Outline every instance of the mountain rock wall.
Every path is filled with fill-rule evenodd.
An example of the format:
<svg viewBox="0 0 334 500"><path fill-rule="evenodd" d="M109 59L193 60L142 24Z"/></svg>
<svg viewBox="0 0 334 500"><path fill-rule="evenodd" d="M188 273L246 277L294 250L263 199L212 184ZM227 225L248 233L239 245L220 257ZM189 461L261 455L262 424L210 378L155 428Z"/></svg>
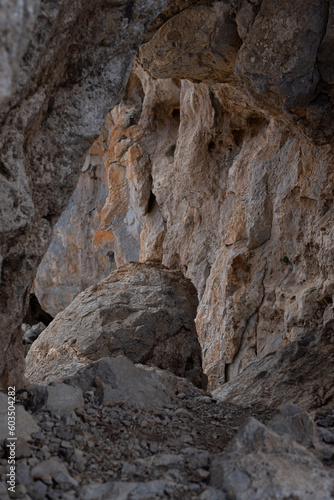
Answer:
<svg viewBox="0 0 334 500"><path fill-rule="evenodd" d="M334 174L332 145L333 133L333 57L329 49L333 34L333 6L321 1L297 2L264 2L199 2L169 19L141 47L122 102L114 108L109 116L112 124L107 153L103 156L108 179L108 194L94 235L96 258L104 252L104 241L110 241L117 265L133 260L157 260L169 267L179 269L195 284L200 300L197 317L197 330L203 350L204 366L212 387L233 379L250 363L292 342L305 330L318 327L333 317L334 272L333 268ZM51 269L43 263L38 275L47 275ZM52 310L51 302L44 301L43 307ZM69 246L64 255L69 256L71 250Z"/></svg>
<svg viewBox="0 0 334 500"><path fill-rule="evenodd" d="M56 229L56 238L39 272L34 288L44 309L56 315L85 287L106 276L116 266L131 261L157 261L183 272L196 286L200 300L197 317L197 329L203 351L204 365L212 388L235 377L250 363L293 341L305 329L318 327L333 317L333 79L334 3L323 0L274 1L270 0L183 1L136 2L92 3L84 1L65 2L35 2L14 21L21 27L25 18L31 38L11 46L14 52L6 52L7 61L15 61L10 79L2 86L0 191L2 203L0 225L1 261L1 332L4 347L0 361L3 382L22 379L22 354L20 329L36 270L49 244L53 227L71 197L81 169L85 170L70 205ZM85 154L102 129L103 120L112 107L102 135L85 162ZM120 103L139 44L142 43L123 98Z"/></svg>
<svg viewBox="0 0 334 500"><path fill-rule="evenodd" d="M100 133L106 115L122 96L138 48L150 24L166 5L167 0L122 1L115 2L79 0L45 1L29 0L13 2L1 2L1 50L0 85L2 106L0 112L0 194L1 200L0 223L0 261L1 273L0 296L0 329L2 347L0 357L0 380L5 387L9 383L19 385L23 384L23 355L20 328L37 268L51 241L53 227L67 204L76 184L88 150Z"/></svg>

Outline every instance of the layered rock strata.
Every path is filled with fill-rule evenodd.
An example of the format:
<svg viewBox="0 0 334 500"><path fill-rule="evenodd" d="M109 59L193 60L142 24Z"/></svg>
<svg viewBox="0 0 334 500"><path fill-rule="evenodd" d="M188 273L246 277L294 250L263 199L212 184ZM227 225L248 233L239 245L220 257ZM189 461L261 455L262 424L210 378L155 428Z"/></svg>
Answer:
<svg viewBox="0 0 334 500"><path fill-rule="evenodd" d="M202 371L201 349L199 344L194 321L198 304L196 290L189 280L184 278L180 272L167 270L163 265L151 264L130 263L111 273L109 277L81 293L39 336L30 349L26 359L27 368L26 375L30 382L49 382L62 379L77 370L78 366L109 356L125 355L135 363L142 363L168 370L179 376L187 378L199 387L203 387L204 379Z"/></svg>
<svg viewBox="0 0 334 500"><path fill-rule="evenodd" d="M8 383L23 384L23 355L20 329L36 270L51 240L53 226L66 206L74 189L88 149L100 133L106 114L119 100L124 90L134 57L150 23L161 11L168 0L121 1L92 3L86 0L53 2L49 1L40 3L34 0L1 2L1 39L4 43L1 53L0 84L2 107L0 111L1 134L0 181L1 210L0 215L0 264L1 268L0 315L1 335L0 380L5 387Z"/></svg>

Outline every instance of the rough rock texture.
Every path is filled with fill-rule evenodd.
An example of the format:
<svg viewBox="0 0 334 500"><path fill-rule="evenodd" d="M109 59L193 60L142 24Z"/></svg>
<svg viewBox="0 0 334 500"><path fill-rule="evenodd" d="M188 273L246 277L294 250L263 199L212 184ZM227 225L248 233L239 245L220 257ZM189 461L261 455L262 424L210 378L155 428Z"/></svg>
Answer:
<svg viewBox="0 0 334 500"><path fill-rule="evenodd" d="M0 5L1 16L0 19L0 37L1 41L0 56L0 105L2 105L13 95L17 82L20 63L29 42L39 10L40 4L40 0L1 0Z"/></svg>
<svg viewBox="0 0 334 500"><path fill-rule="evenodd" d="M35 280L35 293L42 307L47 310L53 316L66 308L79 293L109 275L116 266L114 257L113 242L109 240L107 232L100 240L95 232L100 228L101 218L101 213L107 197L107 176L104 162L111 128L110 119L107 119L103 132L98 140L92 146L84 164L77 186L71 198L68 206L59 219L55 227L52 242L38 270Z"/></svg>
<svg viewBox="0 0 334 500"><path fill-rule="evenodd" d="M0 360L0 381L5 386L11 382L22 385L23 361L20 326L25 313L30 290L37 267L51 240L52 228L67 204L74 189L88 149L100 133L106 114L119 100L124 90L138 46L143 38L150 23L160 12L167 2L147 0L140 1L92 2L88 0L65 0L58 2L48 0L41 3L29 0L19 2L1 2L1 40L5 42L2 48L0 87L2 106L0 113L0 173L1 177L0 188L1 207L0 218L0 261L1 273L0 306L1 349Z"/></svg>
<svg viewBox="0 0 334 500"><path fill-rule="evenodd" d="M317 412L315 419L295 405L286 404L277 409L260 410L255 404L246 408L213 399L211 395L193 386L189 381L157 368L133 364L128 358L120 357L104 358L81 368L62 383L30 387L20 392L18 402L23 403L30 414L25 413L38 429L17 443L16 480L16 497L37 500L48 498L71 500L78 498L101 500L108 498L130 500L182 499L189 500L227 500L231 498L253 500L273 499L288 500L332 500L334 483L334 441L327 443L334 427L334 409L328 409ZM0 479L6 481L6 461L0 432ZM0 486L1 499L7 500L7 491L2 491Z"/></svg>
<svg viewBox="0 0 334 500"><path fill-rule="evenodd" d="M212 392L217 399L241 405L259 404L265 407L278 405L285 402L292 402L307 410L313 410L320 407L332 406L334 402L334 321L330 321L323 326L300 337L289 345L269 354L262 359L249 365L238 377Z"/></svg>
<svg viewBox="0 0 334 500"><path fill-rule="evenodd" d="M16 415L15 428L15 437L18 439L22 438L27 439L31 438L31 434L40 430L38 425L36 421L27 413L23 406L17 404L15 407ZM6 393L0 392L0 440L1 444L5 439L9 437L8 430L8 397Z"/></svg>
<svg viewBox="0 0 334 500"><path fill-rule="evenodd" d="M211 474L210 481L211 485L226 492L228 498L232 498L236 500L259 500L265 498L276 500L283 500L289 498L297 500L330 500L333 496L334 477L332 472L326 470L321 462L315 457L313 453L294 441L271 430L252 417L238 433L236 437L225 450L224 454L213 461L210 470Z"/></svg>
<svg viewBox="0 0 334 500"><path fill-rule="evenodd" d="M61 379L76 370L79 364L85 364L106 356L125 355L134 362L147 364L170 370L178 376L186 377L196 385L202 387L201 351L196 332L194 320L198 302L195 288L180 272L167 270L163 265L130 263L111 273L109 277L81 293L66 310L59 314L55 319L33 344L26 359L26 374L30 382L48 382Z"/></svg>
<svg viewBox="0 0 334 500"><path fill-rule="evenodd" d="M111 111L104 135L100 140L100 159L86 160L105 181L94 187L90 182L73 203L86 212L72 219L79 228L92 210L85 232L92 240L83 248L79 231L59 226L58 241L36 283L45 308L59 312L83 287L105 276L113 258L117 266L131 260L158 260L170 267L181 269L192 281L200 294L197 328L204 355L204 366L213 387L236 377L248 364L295 340L302 331L320 326L333 317L333 206L334 192L333 151L333 3L325 0L252 2L232 0L193 3L186 1L169 2L167 9L157 19L142 44L123 101ZM139 26L144 37L143 22L137 12L145 13L149 3L137 4L136 11L123 2L105 8L115 23L129 15L131 19L125 38L117 38L115 24L109 26L107 12L85 11L73 31L71 21L59 37L43 26L43 39L26 53L32 57L45 43L56 57L63 42L57 75L50 68L56 67L53 57L25 58L18 93L4 113L3 129L7 144L17 144L3 148L3 162L8 176L11 168L21 184L16 203L8 190L18 181L6 179L3 198L7 216L3 252L13 251L3 263L4 331L19 325L8 314L23 309L23 294L31 283L36 265L46 248L53 225L75 184L74 165L84 164L83 154L101 126L102 114L115 102L126 79L105 82L105 73L93 70L106 56L105 40L116 49L113 70L117 56L127 77L135 48L128 42ZM64 257L59 278L55 279L51 263L55 255L57 263ZM31 179L32 196L23 170L23 157ZM87 192L94 193L84 209L81 203ZM93 35L101 30L100 21L106 28L106 37ZM105 207L101 207L105 183L108 189ZM23 243L24 229L30 229L29 243ZM44 226L31 223L42 215ZM23 94L30 83L36 93ZM150 11L153 19L163 2ZM23 78L33 68L35 79ZM49 3L42 6L50 19ZM67 258L72 250L81 258ZM87 16L90 29L83 28ZM17 210L23 215L14 222ZM60 14L66 17L66 4ZM67 248L60 249L60 239ZM74 48L71 40L79 40Z"/></svg>
<svg viewBox="0 0 334 500"><path fill-rule="evenodd" d="M233 379L250 363L292 342L303 332L319 326L334 317L333 303L334 285L333 257L334 225L333 112L331 78L332 52L328 49L333 31L333 5L323 1L294 2L265 0L261 2L212 2L209 6L202 3L190 6L168 20L142 45L122 103L114 108L110 116L114 126L110 138L105 164L108 177L108 195L94 239L112 241L116 265L132 260L159 260L168 267L180 269L196 286L200 300L197 318L197 330L203 350L204 366L212 388ZM42 265L41 274L48 275L50 267ZM53 307L52 301L43 303L46 309Z"/></svg>

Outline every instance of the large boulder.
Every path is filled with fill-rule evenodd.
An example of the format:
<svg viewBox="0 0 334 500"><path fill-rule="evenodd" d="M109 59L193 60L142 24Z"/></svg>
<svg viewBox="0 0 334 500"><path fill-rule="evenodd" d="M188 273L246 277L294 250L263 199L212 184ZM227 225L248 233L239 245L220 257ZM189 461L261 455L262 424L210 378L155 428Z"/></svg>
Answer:
<svg viewBox="0 0 334 500"><path fill-rule="evenodd" d="M110 274L108 278L84 291L61 313L53 321L32 346L27 357L27 376L30 382L51 382L74 373L78 367L107 356L124 355L136 363L146 364L169 370L180 377L186 377L198 386L202 386L201 349L198 340L194 322L198 302L195 286L178 271L169 270L160 264L148 263L129 263Z"/></svg>

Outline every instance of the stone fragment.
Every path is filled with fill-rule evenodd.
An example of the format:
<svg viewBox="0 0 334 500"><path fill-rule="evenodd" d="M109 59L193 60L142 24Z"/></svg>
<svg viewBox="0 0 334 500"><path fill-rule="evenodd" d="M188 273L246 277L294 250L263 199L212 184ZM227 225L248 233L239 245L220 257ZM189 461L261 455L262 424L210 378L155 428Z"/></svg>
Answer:
<svg viewBox="0 0 334 500"><path fill-rule="evenodd" d="M103 384L101 393L99 403L107 406L111 403L126 399L136 407L141 408L159 408L164 406L170 402L171 398L157 375L155 375L154 371L150 372L139 366L135 366L130 360L122 356L114 358L103 358L82 369L67 380L68 383L79 387L84 391L93 384L97 377Z"/></svg>
<svg viewBox="0 0 334 500"><path fill-rule="evenodd" d="M21 405L15 404L15 437L20 438L24 440L29 440L33 432L39 432L39 427L37 423L27 411ZM8 398L7 394L0 392L0 441L4 441L5 439L9 437L8 430Z"/></svg>
<svg viewBox="0 0 334 500"><path fill-rule="evenodd" d="M62 383L51 385L47 386L47 397L46 408L54 411L58 411L63 414L71 411L81 407L84 405L84 400L82 390L78 387L77 387Z"/></svg>
<svg viewBox="0 0 334 500"><path fill-rule="evenodd" d="M67 468L65 464L53 458L51 458L35 466L32 470L32 476L35 480L39 479L46 484L52 484L52 480L56 482L61 488L66 489L72 488L77 486L78 482L69 475Z"/></svg>
<svg viewBox="0 0 334 500"><path fill-rule="evenodd" d="M124 355L136 363L142 363L166 369L181 377L186 377L197 386L202 387L203 377L201 362L201 351L194 322L197 304L197 295L194 286L179 272L166 269L163 265L148 263L130 263L113 272L108 278L79 295L67 309L58 315L33 345L26 358L27 376L31 382L45 382L58 381L76 371L78 367L106 356Z"/></svg>
<svg viewBox="0 0 334 500"><path fill-rule="evenodd" d="M166 488L168 488L176 493L179 486L175 483L158 480L153 481L143 482L108 482L102 485L98 483L85 486L81 489L81 496L87 500L102 500L105 498L116 498L120 500L126 500L132 498L139 500L151 500L164 496Z"/></svg>
<svg viewBox="0 0 334 500"><path fill-rule="evenodd" d="M213 460L210 470L210 484L226 493L227 497L232 497L236 500L258 500L264 498L279 500L286 498L293 498L307 500L330 500L333 492L333 476L315 457L311 452L290 438L277 434L252 417L239 431L237 435L228 446L222 455Z"/></svg>
<svg viewBox="0 0 334 500"><path fill-rule="evenodd" d="M38 322L40 323L30 326L24 323L21 328L24 332L22 339L24 345L31 345L38 337L46 327L42 322Z"/></svg>
<svg viewBox="0 0 334 500"><path fill-rule="evenodd" d="M317 437L317 428L311 416L296 405L289 403L285 403L279 407L276 415L267 423L268 427L280 435L290 436L293 439L307 448L315 448L319 443Z"/></svg>

